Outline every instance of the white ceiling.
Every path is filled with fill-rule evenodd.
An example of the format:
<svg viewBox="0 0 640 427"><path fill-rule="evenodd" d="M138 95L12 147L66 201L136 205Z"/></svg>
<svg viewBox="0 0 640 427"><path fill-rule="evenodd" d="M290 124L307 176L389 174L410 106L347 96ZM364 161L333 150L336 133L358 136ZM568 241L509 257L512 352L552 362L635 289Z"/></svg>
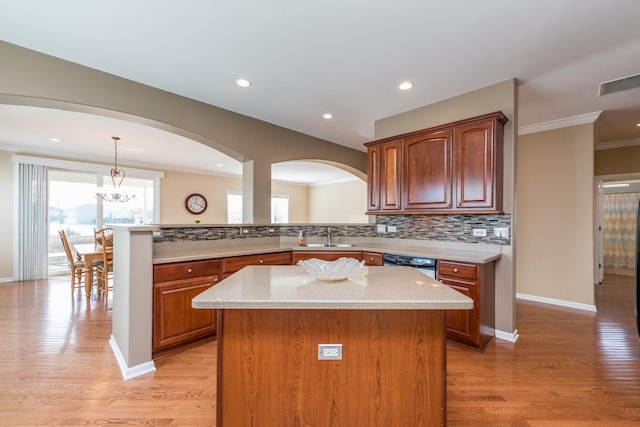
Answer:
<svg viewBox="0 0 640 427"><path fill-rule="evenodd" d="M46 2L34 0L0 1L0 39L15 44L364 151L363 143L374 138L374 121L515 77L520 82L518 108L520 128L604 110L599 139L604 142L640 139L640 89L597 97L599 83L640 73L640 0L492 0L488 1L460 0L437 1L415 0L328 0L313 3L297 0L248 1L66 0ZM120 135L119 158L123 165L215 173L240 173L240 163L196 142L149 127L81 113L2 105L0 109L0 147L18 147L24 152L109 161L113 154L111 135ZM415 83L415 89L403 93L396 86L405 79ZM234 84L235 78L250 79L254 85L243 90ZM303 177L310 177L308 165L302 164ZM320 116L330 111L335 117L327 121ZM48 140L53 137L63 140L55 144Z"/></svg>

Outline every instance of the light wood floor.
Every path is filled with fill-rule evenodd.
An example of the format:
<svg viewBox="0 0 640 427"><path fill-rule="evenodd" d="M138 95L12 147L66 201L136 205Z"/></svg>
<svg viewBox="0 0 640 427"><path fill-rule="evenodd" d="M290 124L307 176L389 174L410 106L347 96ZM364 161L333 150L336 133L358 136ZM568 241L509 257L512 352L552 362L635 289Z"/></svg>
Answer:
<svg viewBox="0 0 640 427"><path fill-rule="evenodd" d="M67 276L48 280L0 285L0 426L98 425L215 426L215 341L157 361L155 373L124 382L108 344L110 334L111 302L94 295L88 301L78 292L71 298ZM605 285L596 287L598 314L522 301L517 302L517 324L521 339L515 344L497 340L482 356L450 343L448 351L448 426L640 426L640 342L635 330L633 304L633 277L605 276Z"/></svg>

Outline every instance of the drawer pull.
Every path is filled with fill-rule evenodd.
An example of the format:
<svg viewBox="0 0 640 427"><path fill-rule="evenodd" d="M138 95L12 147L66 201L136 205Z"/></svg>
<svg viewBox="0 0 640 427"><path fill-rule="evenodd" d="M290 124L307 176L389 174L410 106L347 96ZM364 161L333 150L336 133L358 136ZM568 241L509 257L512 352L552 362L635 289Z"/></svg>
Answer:
<svg viewBox="0 0 640 427"><path fill-rule="evenodd" d="M459 269L458 271L458 268L454 268L453 271L454 273L458 273Z"/></svg>
<svg viewBox="0 0 640 427"><path fill-rule="evenodd" d="M261 259L260 261L259 259L259 263L262 264L265 262Z"/></svg>
<svg viewBox="0 0 640 427"><path fill-rule="evenodd" d="M188 274L190 274L194 271L193 270L192 268L188 268L187 271Z"/></svg>

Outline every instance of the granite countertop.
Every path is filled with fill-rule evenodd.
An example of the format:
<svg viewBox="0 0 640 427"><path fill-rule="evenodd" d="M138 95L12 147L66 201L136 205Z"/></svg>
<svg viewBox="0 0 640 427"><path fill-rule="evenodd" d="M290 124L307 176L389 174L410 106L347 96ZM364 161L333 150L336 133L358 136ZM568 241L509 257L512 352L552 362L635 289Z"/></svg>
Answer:
<svg viewBox="0 0 640 427"><path fill-rule="evenodd" d="M419 309L473 309L473 301L443 284L413 269L393 266L377 267L366 267L362 270L353 274L345 281L333 282L321 282L305 272L301 266L248 266L195 297L192 301L192 307L203 309L382 309L404 310Z"/></svg>
<svg viewBox="0 0 640 427"><path fill-rule="evenodd" d="M250 255L288 251L311 251L315 252L322 251L332 252L341 251L365 251L431 258L445 260L485 264L501 258L501 252L479 251L473 250L415 246L396 244L368 243L363 242L361 243L353 243L353 247L311 247L299 246L293 243L271 243L232 245L223 245L211 247L184 248L154 253L153 263L158 264L220 258L233 256Z"/></svg>

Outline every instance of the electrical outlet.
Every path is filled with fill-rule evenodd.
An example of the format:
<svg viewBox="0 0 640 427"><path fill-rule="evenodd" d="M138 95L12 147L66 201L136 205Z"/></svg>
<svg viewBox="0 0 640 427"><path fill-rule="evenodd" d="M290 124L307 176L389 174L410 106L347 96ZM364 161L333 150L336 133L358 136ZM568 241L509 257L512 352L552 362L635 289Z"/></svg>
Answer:
<svg viewBox="0 0 640 427"><path fill-rule="evenodd" d="M377 227L377 232L380 233L386 233L387 231L387 226L383 224L378 224Z"/></svg>
<svg viewBox="0 0 640 427"><path fill-rule="evenodd" d="M473 229L472 232L473 236L476 237L486 237L487 235L487 230L485 229Z"/></svg>
<svg viewBox="0 0 640 427"><path fill-rule="evenodd" d="M342 360L342 344L318 344L318 360Z"/></svg>
<svg viewBox="0 0 640 427"><path fill-rule="evenodd" d="M503 227L505 228L500 227L502 228L494 228L494 236L498 238L503 238L508 239L509 237L509 228Z"/></svg>
<svg viewBox="0 0 640 427"><path fill-rule="evenodd" d="M387 225L387 230L389 233L393 233L397 232L397 226L393 226L389 225L388 227Z"/></svg>

